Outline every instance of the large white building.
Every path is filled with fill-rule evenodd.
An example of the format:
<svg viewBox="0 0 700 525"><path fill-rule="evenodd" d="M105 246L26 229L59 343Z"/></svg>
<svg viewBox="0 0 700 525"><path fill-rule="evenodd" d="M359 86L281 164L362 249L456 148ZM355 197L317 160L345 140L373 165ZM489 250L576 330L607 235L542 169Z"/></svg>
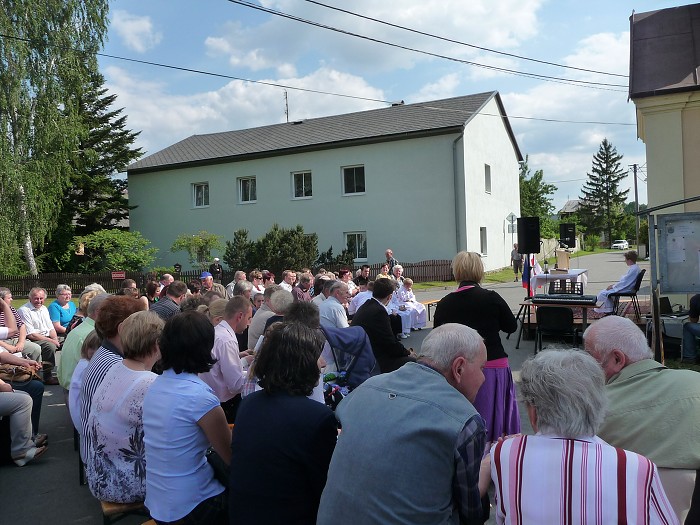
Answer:
<svg viewBox="0 0 700 525"><path fill-rule="evenodd" d="M320 251L332 246L337 254L350 242L356 249L356 263L383 261L385 248L391 247L400 262L415 262L432 259L451 259L458 250L482 251L487 270L507 266L513 237L505 217L512 213L519 216L519 162L523 160L497 91L473 95L227 132L192 136L129 166L128 173L130 205L138 206L130 213L131 229L140 232L160 249L158 264L169 265L183 261L183 255L168 251L177 235L205 230L231 240L236 229L246 228L251 239L260 238L275 222L287 228L301 224L306 232L317 232Z"/></svg>

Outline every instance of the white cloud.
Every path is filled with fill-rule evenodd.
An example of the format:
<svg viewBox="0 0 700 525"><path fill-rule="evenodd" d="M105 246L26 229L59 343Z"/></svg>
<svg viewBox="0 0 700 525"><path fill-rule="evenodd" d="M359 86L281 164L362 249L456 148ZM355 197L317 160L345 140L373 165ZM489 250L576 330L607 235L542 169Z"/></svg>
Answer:
<svg viewBox="0 0 700 525"><path fill-rule="evenodd" d="M186 95L174 95L169 93L167 84L156 82L146 82L129 74L121 68L111 67L105 70L108 89L118 95L118 105L128 108L128 128L142 132L137 143L149 154L175 143L191 135L262 126L285 121L285 106L283 90L275 87L236 81L232 81L216 90ZM288 89L289 121L350 112L380 107L382 105L371 101L320 95ZM354 96L380 100L384 98L382 91L369 85L361 78L327 68L322 68L304 77L269 79L268 82L323 91L333 91L339 83Z"/></svg>
<svg viewBox="0 0 700 525"><path fill-rule="evenodd" d="M623 88L592 89L550 82L543 82L527 90L502 94L507 113L511 115L560 120L593 122L589 124L560 123L556 124L533 120L511 119L522 152L529 155L531 171L543 169L545 181L553 181L559 188L554 203L558 208L569 198L577 198L590 170L592 159L604 138L608 139L624 157L622 167L626 169L628 163L636 162L643 158L644 146L636 138L636 127L617 125L617 123L635 124L635 105L627 100L627 91ZM629 57L629 33L613 34L605 33L590 36L580 41L575 52L564 59L564 63L594 70L627 73ZM627 78L607 77L590 73L565 71L556 75L605 83L626 84ZM622 186L627 188L632 181L624 181ZM640 194L640 201L645 202L646 196Z"/></svg>
<svg viewBox="0 0 700 525"><path fill-rule="evenodd" d="M162 40L162 33L155 30L150 17L133 15L123 10L115 10L111 23L111 29L115 31L122 39L126 47L140 53L143 53L157 45Z"/></svg>
<svg viewBox="0 0 700 525"><path fill-rule="evenodd" d="M435 82L430 83L422 87L415 95L410 97L410 101L417 101L436 100L458 96L458 89L460 82L459 75L452 73L443 76Z"/></svg>
<svg viewBox="0 0 700 525"><path fill-rule="evenodd" d="M364 72L392 69L409 69L422 62L440 60L429 56L380 44L278 17L273 16L259 25L245 27L238 23L227 23L222 34L210 37L207 42L210 53L218 52L227 54L232 65L258 70L275 66L280 61L296 61L306 57L317 62L313 67L318 67L319 48L325 57L332 57L333 68L354 71L360 64ZM536 15L545 0L502 0L494 3L488 0L427 2L418 0L403 0L399 5L369 0L357 0L349 7L350 11L402 26L460 41L496 49L512 49L537 34L538 27ZM261 3L267 7L367 37L457 58L470 58L481 52L476 49L427 37L296 0L273 0ZM229 46L223 47L219 40L225 40Z"/></svg>

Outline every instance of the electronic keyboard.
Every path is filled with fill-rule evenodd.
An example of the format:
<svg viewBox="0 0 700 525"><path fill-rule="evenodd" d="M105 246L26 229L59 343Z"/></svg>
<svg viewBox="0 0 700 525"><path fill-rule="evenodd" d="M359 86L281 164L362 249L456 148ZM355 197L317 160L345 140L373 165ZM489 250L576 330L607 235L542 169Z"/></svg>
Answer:
<svg viewBox="0 0 700 525"><path fill-rule="evenodd" d="M591 295L565 294L535 294L532 298L532 304L550 304L573 305L595 305L597 302L597 296Z"/></svg>

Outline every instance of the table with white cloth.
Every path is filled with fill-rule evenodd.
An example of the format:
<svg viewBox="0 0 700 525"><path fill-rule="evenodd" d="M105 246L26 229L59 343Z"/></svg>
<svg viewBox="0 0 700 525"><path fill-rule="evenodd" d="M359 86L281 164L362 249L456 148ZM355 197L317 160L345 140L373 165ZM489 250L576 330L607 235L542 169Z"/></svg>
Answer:
<svg viewBox="0 0 700 525"><path fill-rule="evenodd" d="M542 273L530 277L530 283L534 294L539 292L536 291L538 287L544 287L544 291L541 293L548 293L549 283L557 281L581 282L584 289L587 283L587 275L588 269L571 269L564 272Z"/></svg>

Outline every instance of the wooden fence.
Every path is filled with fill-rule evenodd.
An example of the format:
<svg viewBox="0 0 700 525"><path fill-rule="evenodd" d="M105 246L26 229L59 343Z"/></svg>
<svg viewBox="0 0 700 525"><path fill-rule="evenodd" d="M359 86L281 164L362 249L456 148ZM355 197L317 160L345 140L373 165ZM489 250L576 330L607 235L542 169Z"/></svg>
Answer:
<svg viewBox="0 0 700 525"><path fill-rule="evenodd" d="M121 287L122 279L113 280L111 271L90 274L60 273L42 273L37 276L13 276L0 274L0 286L9 288L15 298L27 297L29 290L34 287L44 287L47 291L47 297L52 298L58 284L68 284L73 291L74 295L78 295L88 284L97 283L103 286L108 293L116 293ZM452 281L451 260L428 260L415 263L401 263L404 268L404 276L412 278L416 283L432 281ZM143 291L147 281L151 279L157 280L160 276L146 272L125 272L125 278L135 280L139 289ZM173 274L174 278L186 282L199 278L201 272L197 270L188 270ZM235 271L224 269L222 281L224 285L232 281ZM370 275L373 279L379 272L382 263L370 264ZM327 270L337 272L340 268L326 267ZM281 275L276 275L276 282L281 282ZM360 265L356 265L352 271L359 269Z"/></svg>

